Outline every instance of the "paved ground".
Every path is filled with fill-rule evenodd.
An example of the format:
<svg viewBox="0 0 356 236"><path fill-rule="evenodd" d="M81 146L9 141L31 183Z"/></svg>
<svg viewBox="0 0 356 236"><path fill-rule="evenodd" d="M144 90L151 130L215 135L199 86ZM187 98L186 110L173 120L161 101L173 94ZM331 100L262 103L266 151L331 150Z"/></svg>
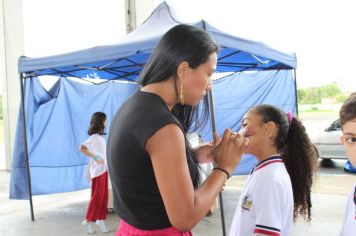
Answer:
<svg viewBox="0 0 356 236"><path fill-rule="evenodd" d="M86 235L81 226L89 197L89 190L75 192L34 197L35 223L30 220L29 202L20 200L8 200L8 189L10 174L4 171L0 171L0 235L5 236L33 235L40 236L48 235L55 236L64 235L69 236ZM356 182L356 175L345 174L342 169L343 161L320 163L320 169L315 179L312 198L313 204L313 220L308 223L301 221L297 221L293 228L293 236L308 235L323 236L336 235L340 229L343 218L347 195L350 191L352 184ZM226 226L228 232L234 212L236 203L246 176L232 177L227 184L223 192ZM212 216L206 217L193 229L194 236L218 236L222 235L220 212L218 209ZM97 235L113 235L118 223L119 218L113 214L109 214L108 225L112 231L105 234L97 232Z"/></svg>
<svg viewBox="0 0 356 236"><path fill-rule="evenodd" d="M81 223L84 217L90 193L89 190L77 191L77 192L39 196L33 198L35 214L35 222L30 221L30 211L29 202L20 200L8 200L8 192L10 173L5 171L1 171L5 167L4 152L4 145L0 144L0 236L7 236L31 235L42 236L46 235L55 236L75 236L86 235L83 230ZM347 196L351 190L351 186L356 182L356 175L347 174L343 172L343 166L345 159L340 161L319 161L319 169L315 179L312 196L313 207L312 210L313 218L311 222L306 222L302 220L298 220L294 225L292 235L295 236L329 236L338 235L342 223L346 202ZM239 195L246 177L244 176L240 176L229 179L223 192L223 199L225 212L226 230L228 232ZM218 236L223 235L222 232L220 210L216 210L212 215L203 219L193 230L194 236ZM118 223L119 219L114 213L108 215L108 225L112 232L104 234L97 231L97 235L113 235ZM309 117L305 123L312 127L322 128L329 123L329 118L321 121L319 118L314 121Z"/></svg>

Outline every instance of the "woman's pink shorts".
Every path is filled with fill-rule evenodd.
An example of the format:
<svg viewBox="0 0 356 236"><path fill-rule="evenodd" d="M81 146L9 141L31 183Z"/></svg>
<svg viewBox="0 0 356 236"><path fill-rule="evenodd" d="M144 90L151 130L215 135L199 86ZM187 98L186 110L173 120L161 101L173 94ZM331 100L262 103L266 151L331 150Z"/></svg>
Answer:
<svg viewBox="0 0 356 236"><path fill-rule="evenodd" d="M116 232L115 236L192 236L192 232L181 232L174 228L175 227L164 228L166 229L152 230L142 230L134 227L122 220L120 220L119 226Z"/></svg>

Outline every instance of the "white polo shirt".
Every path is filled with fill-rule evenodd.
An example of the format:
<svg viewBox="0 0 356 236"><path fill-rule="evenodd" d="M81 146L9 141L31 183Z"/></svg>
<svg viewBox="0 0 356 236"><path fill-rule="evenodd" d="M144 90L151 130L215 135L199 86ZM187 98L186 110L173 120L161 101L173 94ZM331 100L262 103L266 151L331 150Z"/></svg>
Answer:
<svg viewBox="0 0 356 236"><path fill-rule="evenodd" d="M229 236L251 236L258 233L276 236L282 235L287 236L291 234L291 228L293 221L293 216L294 204L292 187L290 177L280 156L275 155L257 164L249 176L243 189L240 196L230 230Z"/></svg>
<svg viewBox="0 0 356 236"><path fill-rule="evenodd" d="M93 158L89 158L90 177L93 178L97 177L101 175L107 171L107 166L106 147L106 143L105 139L103 135L95 134L93 134L86 140L81 145L85 145L89 150L95 154L100 156L104 161L104 164L98 164Z"/></svg>
<svg viewBox="0 0 356 236"><path fill-rule="evenodd" d="M356 185L355 185L352 190L352 191L349 196L346 209L345 217L344 219L342 231L341 230L340 236L355 236L356 234Z"/></svg>

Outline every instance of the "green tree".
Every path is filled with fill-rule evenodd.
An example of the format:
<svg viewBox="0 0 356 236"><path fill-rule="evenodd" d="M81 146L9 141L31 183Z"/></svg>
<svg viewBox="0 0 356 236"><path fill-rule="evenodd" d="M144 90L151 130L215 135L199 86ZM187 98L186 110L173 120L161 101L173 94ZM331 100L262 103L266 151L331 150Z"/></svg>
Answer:
<svg viewBox="0 0 356 236"><path fill-rule="evenodd" d="M343 103L348 97L348 95L346 94L340 94L336 96L336 101L339 103Z"/></svg>
<svg viewBox="0 0 356 236"><path fill-rule="evenodd" d="M342 94L342 92L339 88L335 82L334 83L327 85L321 87L321 95L323 98L327 98L336 97L338 95Z"/></svg>
<svg viewBox="0 0 356 236"><path fill-rule="evenodd" d="M299 100L299 104L317 104L321 102L320 91L320 89L318 88L309 88L305 89L302 89L298 90L298 97L300 94Z"/></svg>
<svg viewBox="0 0 356 236"><path fill-rule="evenodd" d="M319 87L308 88L304 89L299 89L298 92L298 100L299 104L316 104L321 103L321 99L324 98L334 98L336 102L341 102L345 99L347 95L343 93L342 92L335 82L330 84Z"/></svg>
<svg viewBox="0 0 356 236"><path fill-rule="evenodd" d="M2 102L2 97L0 94L0 119L3 119L3 115Z"/></svg>
<svg viewBox="0 0 356 236"><path fill-rule="evenodd" d="M297 91L298 99L298 103L302 103L303 100L304 102L306 95L306 91L303 89L298 89Z"/></svg>

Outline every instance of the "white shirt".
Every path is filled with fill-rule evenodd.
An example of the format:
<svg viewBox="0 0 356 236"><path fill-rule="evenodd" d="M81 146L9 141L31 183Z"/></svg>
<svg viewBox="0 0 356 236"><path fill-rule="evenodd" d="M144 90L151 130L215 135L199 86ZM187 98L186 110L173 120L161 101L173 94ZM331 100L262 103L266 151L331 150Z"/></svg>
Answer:
<svg viewBox="0 0 356 236"><path fill-rule="evenodd" d="M253 170L249 176L243 189L238 203L232 223L229 236L251 236L258 233L277 236L281 235L286 236L291 235L291 228L293 221L294 204L292 187L290 177L280 156L276 155L269 158L259 163Z"/></svg>
<svg viewBox="0 0 356 236"><path fill-rule="evenodd" d="M102 164L98 164L93 158L89 158L90 177L93 178L97 177L101 175L107 171L107 166L106 147L106 143L105 139L103 135L95 134L93 134L86 140L81 144L84 145L88 148L88 150L95 154L100 156L104 161L104 163Z"/></svg>
<svg viewBox="0 0 356 236"><path fill-rule="evenodd" d="M355 236L356 234L356 189L356 185L355 185L352 190L352 191L349 196L346 209L345 217L344 219L342 231L341 230L340 236Z"/></svg>

